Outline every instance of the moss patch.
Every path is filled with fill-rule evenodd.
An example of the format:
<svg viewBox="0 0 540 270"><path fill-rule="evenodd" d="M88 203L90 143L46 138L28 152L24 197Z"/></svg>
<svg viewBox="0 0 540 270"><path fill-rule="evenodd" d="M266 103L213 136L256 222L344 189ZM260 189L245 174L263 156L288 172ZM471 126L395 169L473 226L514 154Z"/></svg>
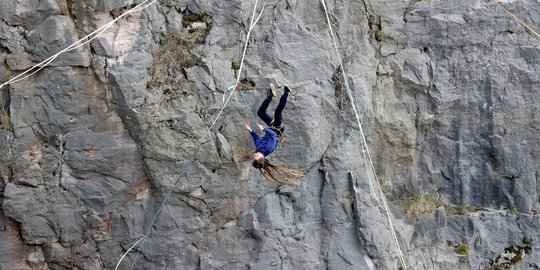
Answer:
<svg viewBox="0 0 540 270"><path fill-rule="evenodd" d="M381 42L384 35L382 28L380 16L369 15L368 19L368 23L371 34L372 32L372 36L377 42Z"/></svg>
<svg viewBox="0 0 540 270"><path fill-rule="evenodd" d="M245 78L241 80L240 81L239 86L241 90L256 90L256 84L252 81Z"/></svg>
<svg viewBox="0 0 540 270"><path fill-rule="evenodd" d="M353 192L349 192L345 197L345 199L346 199L348 203L352 205L355 199L355 196Z"/></svg>
<svg viewBox="0 0 540 270"><path fill-rule="evenodd" d="M203 14L198 14L192 13L188 11L188 12L185 13L182 18L182 24L184 28L187 28L192 24L196 22L208 22L210 19L211 21L211 16L206 12L201 13Z"/></svg>
<svg viewBox="0 0 540 270"><path fill-rule="evenodd" d="M9 167L13 167L15 165L17 158L16 156L10 155L8 159L7 158L6 163Z"/></svg>
<svg viewBox="0 0 540 270"><path fill-rule="evenodd" d="M231 61L231 68L236 71L238 71L240 68L240 61L237 59L235 59Z"/></svg>
<svg viewBox="0 0 540 270"><path fill-rule="evenodd" d="M6 130L10 130L12 129L12 125L10 119L10 117L8 113L4 108L3 106L0 106L0 129Z"/></svg>
<svg viewBox="0 0 540 270"><path fill-rule="evenodd" d="M332 79L334 86L335 93L335 97L337 102L337 104L340 110L343 110L347 103L347 96L344 90L344 83L341 69L338 67L334 73Z"/></svg>
<svg viewBox="0 0 540 270"><path fill-rule="evenodd" d="M497 256L494 260L490 260L490 264L487 269L499 270L500 269L511 269L515 265L519 264L523 260L523 256L532 253L532 248L530 245L518 246L513 245L505 248L504 252Z"/></svg>
<svg viewBox="0 0 540 270"><path fill-rule="evenodd" d="M464 207L446 204L445 203L445 208L447 213L449 216L462 215L464 216L469 214L470 213L481 211L484 211L485 209L472 206L466 206Z"/></svg>
<svg viewBox="0 0 540 270"><path fill-rule="evenodd" d="M462 243L460 244L455 248L455 252L460 255L468 255L469 251L469 247L466 244Z"/></svg>

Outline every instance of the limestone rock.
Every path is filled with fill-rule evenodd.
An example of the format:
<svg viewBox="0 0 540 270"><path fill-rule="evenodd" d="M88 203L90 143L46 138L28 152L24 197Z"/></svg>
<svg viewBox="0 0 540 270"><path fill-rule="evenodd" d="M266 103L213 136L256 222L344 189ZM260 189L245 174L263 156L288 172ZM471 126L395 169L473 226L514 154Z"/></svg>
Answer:
<svg viewBox="0 0 540 270"><path fill-rule="evenodd" d="M39 248L35 251L29 254L27 260L29 264L33 267L37 266L45 262L45 260L43 252L41 248Z"/></svg>
<svg viewBox="0 0 540 270"><path fill-rule="evenodd" d="M19 0L17 1L8 1L0 3L0 17L10 25L18 25L31 26L49 16L61 14L62 10L57 1L51 0L47 0L43 1L39 0Z"/></svg>
<svg viewBox="0 0 540 270"><path fill-rule="evenodd" d="M72 20L66 16L53 16L46 19L34 29L28 33L28 44L31 48L31 52L37 61L42 61L57 53L77 41L79 37ZM84 47L80 47L67 52L58 56L51 64L54 66L82 66L86 67L90 65L90 58L88 52L84 50Z"/></svg>
<svg viewBox="0 0 540 270"><path fill-rule="evenodd" d="M530 34L490 1L326 1L345 72L364 129L359 130L320 2L270 0L251 34L240 74L240 62L254 1L164 0L123 18L91 43L61 55L52 64L27 79L1 89L0 102L13 128L0 130L0 243L1 269L113 269L126 250L146 235L140 255L128 254L120 266L122 270L133 263L143 269L400 269L398 255L382 198L388 201L391 220L409 269L486 269L513 263L513 269L540 268L538 211L540 187L538 97L540 50ZM59 51L143 1L126 0L56 1L19 0L0 2L0 76L2 82ZM305 171L301 185L281 188L268 181L249 163L255 146L243 126L244 121L262 123L255 115L271 81L279 86L279 96L285 83L292 87L284 113L285 131L275 152L267 158L275 164ZM540 18L539 1L504 1L503 5L533 27ZM418 217L408 216L412 201L425 195L435 205L413 205L424 210ZM227 92L239 76L241 92ZM278 103L275 97L267 112L272 115ZM223 111L224 99L233 94Z"/></svg>

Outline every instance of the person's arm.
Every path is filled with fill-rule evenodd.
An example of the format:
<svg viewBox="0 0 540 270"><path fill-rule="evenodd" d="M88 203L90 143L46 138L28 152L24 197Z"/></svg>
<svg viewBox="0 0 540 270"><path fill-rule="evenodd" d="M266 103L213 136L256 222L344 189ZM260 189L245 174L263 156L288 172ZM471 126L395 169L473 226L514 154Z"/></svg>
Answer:
<svg viewBox="0 0 540 270"><path fill-rule="evenodd" d="M251 130L250 133L253 138L255 145L257 146L261 138L260 137L255 131Z"/></svg>
<svg viewBox="0 0 540 270"><path fill-rule="evenodd" d="M249 123L245 122L244 125L244 126L250 133L252 130L252 129Z"/></svg>
<svg viewBox="0 0 540 270"><path fill-rule="evenodd" d="M253 131L251 127L248 123L244 123L245 128L248 130L253 138L255 145L256 146L257 146L260 140L260 138L258 134L254 131Z"/></svg>

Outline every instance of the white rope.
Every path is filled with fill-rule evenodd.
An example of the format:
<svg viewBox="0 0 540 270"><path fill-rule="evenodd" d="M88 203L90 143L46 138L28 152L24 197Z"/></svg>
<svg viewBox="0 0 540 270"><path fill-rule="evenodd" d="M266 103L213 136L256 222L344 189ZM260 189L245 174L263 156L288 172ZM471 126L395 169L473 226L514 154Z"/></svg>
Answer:
<svg viewBox="0 0 540 270"><path fill-rule="evenodd" d="M369 164L371 165L371 168L368 168L368 163L364 163L367 169L368 177L370 188L378 204L382 207L381 203L380 203L376 193L375 193L373 181L371 177L370 170L374 174L375 179L376 177L375 171L372 164L373 164L369 151L365 137L363 129L358 111L356 107L355 100L352 94L345 72L342 61L341 56L339 53L337 42L330 22L329 14L326 7L324 0L321 0L326 13L327 22L328 22L331 35L333 39L333 43L335 47L336 53L340 66L341 71L344 81L344 85L347 91L349 100L350 100L360 131L362 140L362 145L363 149L362 154L365 160L369 160Z"/></svg>
<svg viewBox="0 0 540 270"><path fill-rule="evenodd" d="M55 60L59 56L64 53L77 49L87 44L98 37L108 29L115 23L122 18L133 12L139 11L153 4L156 0L145 0L131 9L94 31L77 41L55 54L30 68L18 75L12 78L6 82L0 85L0 89L4 86L21 81L35 74ZM141 238L133 245L129 248L127 252L122 256L115 269L117 269L124 258L135 246L146 238L146 235Z"/></svg>
<svg viewBox="0 0 540 270"><path fill-rule="evenodd" d="M261 16L264 9L264 5L261 11L256 20L254 20L256 13L257 4L257 0L256 0L251 22L245 43L244 52L241 61L237 79L236 84L226 89L226 94L229 90L233 89L229 94L227 98L224 97L224 103L221 109L203 137L202 138L204 139L210 134L212 129L228 104L231 98L235 93L234 89L238 86L247 48L249 41L249 36L252 30L259 20ZM143 248L144 244L150 233L153 225L158 215L163 207L167 201L170 195L175 188L179 181L184 175L186 171L187 165L185 165L179 177L169 190L166 195L160 206L154 215L151 221L145 234L125 252L117 264L115 270L117 270L123 260L127 255L137 244L141 243L141 247L138 251L136 256L130 268L131 270L135 263L140 252ZM209 141L209 140L206 141L199 144L199 145L192 154L192 159L190 162L194 159L201 145Z"/></svg>
<svg viewBox="0 0 540 270"><path fill-rule="evenodd" d="M363 147L367 154L368 160L375 178L378 184L378 187L389 224L390 229L392 234L395 245L398 252L400 262L404 270L407 270L407 268L403 254L403 253L400 247L396 232L395 231L390 211L385 197L376 174L363 129L353 96L348 83L343 66L337 43L336 38L333 31L328 11L324 0L320 0L323 6L324 10L326 14L327 21L333 41L337 57L338 58L344 81L345 88L347 89L349 99L353 108L360 131ZM369 177L369 170L368 175Z"/></svg>
<svg viewBox="0 0 540 270"><path fill-rule="evenodd" d="M203 144L209 141L209 139L199 144L192 154L190 161L185 165L175 183L171 186L169 190L166 194L158 209L154 215L151 221L145 234L125 252L117 264L115 270L117 270L123 260L131 250L141 242L141 247L138 251L136 256L130 268L131 270L134 265L141 250L143 249L146 239L149 235L158 215L161 211L170 196L172 192L176 187L179 182L183 177L187 171L186 171L188 164L195 159L196 155L200 148ZM210 126L205 134L202 138L204 139L210 134L212 129L221 115L228 104L232 96L236 92L232 91L229 95L222 107L217 116Z"/></svg>
<svg viewBox="0 0 540 270"><path fill-rule="evenodd" d="M251 33L252 30L258 22L262 15L265 7L265 5L264 4L259 14L255 20L256 12L257 12L258 0L255 0L255 3L251 20L246 37L246 41L244 47L237 76L236 83L232 86L226 89L228 90L224 93L223 99L225 102L225 96L228 91L233 91L237 90L238 84L239 86L242 71L244 64L245 56L247 51L249 40Z"/></svg>
<svg viewBox="0 0 540 270"><path fill-rule="evenodd" d="M6 82L0 85L0 89L4 86L21 81L35 74L55 60L58 56L66 52L74 50L83 46L95 39L113 25L117 21L123 17L129 14L134 12L139 11L153 4L156 0L145 0L133 8L122 14L113 20L77 41L70 45L64 49L39 63L30 68L18 75L12 78Z"/></svg>
<svg viewBox="0 0 540 270"><path fill-rule="evenodd" d="M133 245L128 249L126 253L124 253L124 254L119 261L116 266L115 269L119 269L118 268L120 264L124 258L137 244L143 240L146 236L141 237L134 245Z"/></svg>

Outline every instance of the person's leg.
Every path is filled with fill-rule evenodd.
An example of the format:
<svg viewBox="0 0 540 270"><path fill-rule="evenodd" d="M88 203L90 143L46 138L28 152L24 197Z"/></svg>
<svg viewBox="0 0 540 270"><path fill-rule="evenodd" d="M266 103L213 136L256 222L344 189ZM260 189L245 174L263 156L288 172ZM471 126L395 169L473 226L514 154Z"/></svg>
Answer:
<svg viewBox="0 0 540 270"><path fill-rule="evenodd" d="M269 105L272 100L272 95L269 95L262 103L259 108L257 112L257 114L268 126L272 121L272 117L269 115L268 115L266 111Z"/></svg>
<svg viewBox="0 0 540 270"><path fill-rule="evenodd" d="M283 122L283 113L282 113L285 107L287 101L288 95L289 94L288 87L286 87L284 92L280 99L279 103L276 109L274 116L275 120L274 125L276 127L280 127Z"/></svg>

